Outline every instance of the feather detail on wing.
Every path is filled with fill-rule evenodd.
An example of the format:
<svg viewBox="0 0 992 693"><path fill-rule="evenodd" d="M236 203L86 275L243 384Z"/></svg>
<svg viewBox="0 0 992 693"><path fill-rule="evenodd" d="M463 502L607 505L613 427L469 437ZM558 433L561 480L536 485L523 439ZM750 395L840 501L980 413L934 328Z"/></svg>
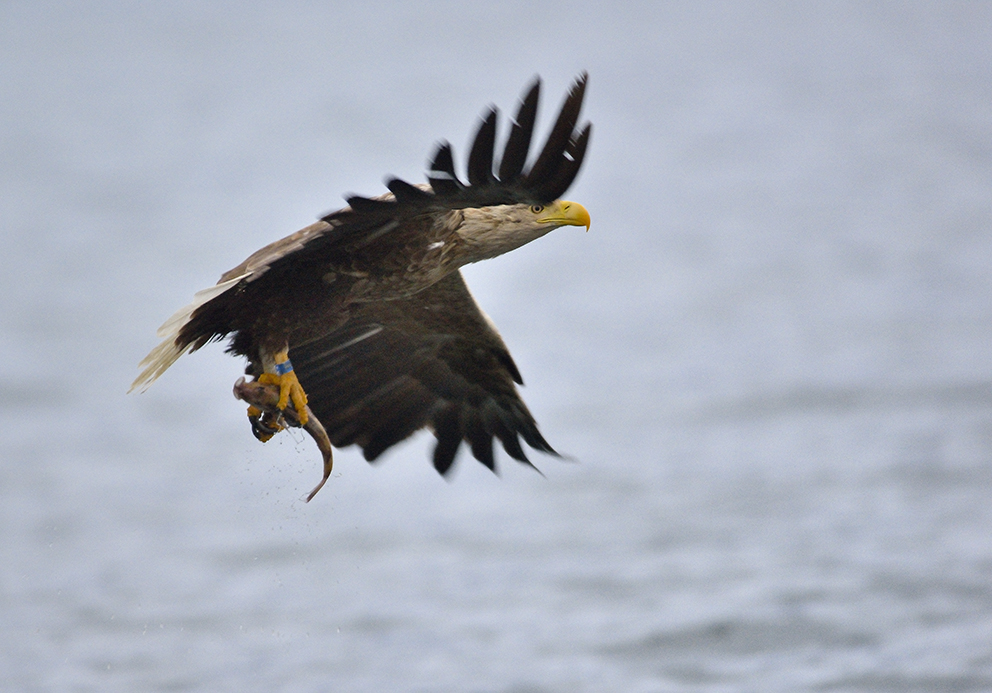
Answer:
<svg viewBox="0 0 992 693"><path fill-rule="evenodd" d="M387 187L393 194L392 198L347 197L349 208L324 217L327 222L356 213L380 220L391 216L419 214L430 211L524 203L529 204L546 204L559 198L573 182L581 166L591 136L591 125L587 123L580 131L576 130L587 81L587 74L583 73L573 85L544 146L529 170L524 170L533 134L541 82L536 79L522 100L499 162L495 161L497 109L491 109L481 123L474 137L467 164L468 183L461 182L455 170L452 146L446 142L441 143L433 156L428 173L429 191L396 178L387 180Z"/></svg>
<svg viewBox="0 0 992 693"><path fill-rule="evenodd" d="M494 153L497 115L495 109L490 111L474 137L467 167L468 183L462 182L455 171L452 148L448 143L441 143L432 159L427 175L430 185L415 185L396 178L387 179L388 193L375 197L347 196L348 206L323 217L321 221L262 249L221 278L249 273L248 282L254 282L270 268L287 263L305 262L310 258L336 252L348 253L368 246L416 217L446 214L457 209L522 203L546 204L559 198L573 182L581 166L589 141L592 126L587 123L578 133L576 129L588 77L584 72L572 87L544 146L529 170L524 171L533 134L541 82L536 79L522 101L508 137L499 164L495 162Z"/></svg>
<svg viewBox="0 0 992 693"><path fill-rule="evenodd" d="M424 427L430 427L438 439L433 464L442 473L449 471L462 440L468 443L476 459L494 470L493 439L499 439L510 456L530 465L520 443L520 438L539 451L555 454L540 432L514 386L522 379L503 341L473 299L458 271L411 298L356 306L347 325L320 338L293 347L293 360L297 375L310 398L311 407L336 447L356 444L362 447L366 459L373 460L389 447Z"/></svg>

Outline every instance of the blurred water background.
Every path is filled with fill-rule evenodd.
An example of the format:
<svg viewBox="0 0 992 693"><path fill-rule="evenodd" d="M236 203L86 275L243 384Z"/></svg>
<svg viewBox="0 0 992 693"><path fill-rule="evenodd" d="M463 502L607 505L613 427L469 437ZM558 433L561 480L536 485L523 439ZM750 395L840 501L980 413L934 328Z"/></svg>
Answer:
<svg viewBox="0 0 992 693"><path fill-rule="evenodd" d="M683 3L215 3L15 2L0 5L0 451L0 689L14 691L459 691L515 693L606 691L987 691L992 679L992 5L977 2ZM333 479L310 505L301 500L320 476L316 447L299 433L258 445L230 391L243 366L216 345L184 358L143 396L124 395L162 320L254 250L340 206L343 193L379 194L387 173L419 181L435 140L450 139L461 155L487 103L509 112L533 75L544 77L543 125L581 69L591 74L585 114L595 125L587 166L568 195L591 210L593 230L562 229L518 252L467 271L474 293L502 330L528 385L522 392L550 442L575 460L535 459L546 479L502 456L500 478L462 454L451 484L430 469L430 435L417 436L370 467L352 449L338 453Z"/></svg>

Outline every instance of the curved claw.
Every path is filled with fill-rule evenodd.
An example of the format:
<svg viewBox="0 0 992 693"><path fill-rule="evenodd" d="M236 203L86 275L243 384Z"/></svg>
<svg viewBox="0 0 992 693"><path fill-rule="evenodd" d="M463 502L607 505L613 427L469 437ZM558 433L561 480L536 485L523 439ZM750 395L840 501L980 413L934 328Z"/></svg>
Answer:
<svg viewBox="0 0 992 693"><path fill-rule="evenodd" d="M284 426L280 423L281 415L272 412L264 411L253 405L248 408L247 414L251 425L253 435L261 442L265 443L272 438L275 434L284 429Z"/></svg>

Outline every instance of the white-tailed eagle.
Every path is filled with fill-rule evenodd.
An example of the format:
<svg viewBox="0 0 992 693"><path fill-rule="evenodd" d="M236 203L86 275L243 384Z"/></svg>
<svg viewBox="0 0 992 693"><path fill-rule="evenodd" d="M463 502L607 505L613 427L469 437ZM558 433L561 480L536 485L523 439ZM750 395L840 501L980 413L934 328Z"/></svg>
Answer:
<svg viewBox="0 0 992 693"><path fill-rule="evenodd" d="M236 393L253 405L248 409L254 435L264 442L285 425L303 425L316 437L325 455L325 482L330 470L330 448L358 444L369 461L421 428L430 427L437 439L432 462L439 473L447 473L463 440L481 463L494 470L493 440L498 437L509 456L529 465L519 439L538 451L554 454L516 390L523 380L500 335L469 293L459 268L515 249L564 225L589 227L590 215L580 204L559 199L575 179L586 152L592 125L576 129L588 77L583 73L573 85L542 150L528 168L527 161L537 110L540 82L536 79L523 98L498 162L494 160L498 111L492 107L479 127L468 157L466 183L456 175L450 144L440 144L429 166L428 185L414 185L394 178L387 181L388 193L376 198L348 197L348 206L283 239L266 246L222 276L217 285L198 293L192 304L178 312L158 330L164 341L141 362L142 371L130 389L144 390L183 354L229 336L228 352L246 357L250 384L240 381Z"/></svg>

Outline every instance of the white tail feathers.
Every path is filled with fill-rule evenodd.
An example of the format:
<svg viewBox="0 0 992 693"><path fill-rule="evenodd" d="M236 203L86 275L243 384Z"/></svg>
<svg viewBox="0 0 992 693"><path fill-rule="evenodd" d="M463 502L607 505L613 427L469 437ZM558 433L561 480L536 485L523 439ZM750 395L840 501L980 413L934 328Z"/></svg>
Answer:
<svg viewBox="0 0 992 693"><path fill-rule="evenodd" d="M139 364L139 368L144 367L144 369L134 381L128 391L130 393L136 390L143 392L181 356L189 350L189 346L181 348L175 344L174 337L163 341L146 356Z"/></svg>
<svg viewBox="0 0 992 693"><path fill-rule="evenodd" d="M177 345L176 340L181 330L189 321L194 311L203 305L224 293L243 279L249 273L246 273L195 293L193 302L175 313L157 330L157 335L165 339L140 362L139 367L144 369L133 382L128 392L139 391L143 392L163 373L185 353L190 352L191 345Z"/></svg>

